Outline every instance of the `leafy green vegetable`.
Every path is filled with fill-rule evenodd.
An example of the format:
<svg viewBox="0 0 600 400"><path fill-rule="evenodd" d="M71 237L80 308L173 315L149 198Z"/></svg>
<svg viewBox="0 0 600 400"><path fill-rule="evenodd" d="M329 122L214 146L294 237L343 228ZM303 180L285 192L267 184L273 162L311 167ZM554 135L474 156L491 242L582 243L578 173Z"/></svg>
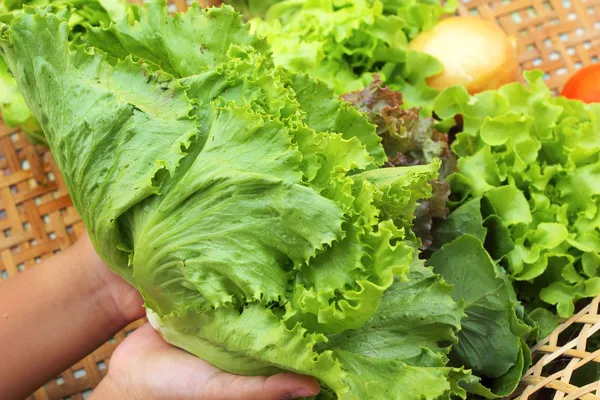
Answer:
<svg viewBox="0 0 600 400"><path fill-rule="evenodd" d="M439 2L436 0L378 0L383 6L383 12L387 14L400 16L403 21L403 29L409 34L409 38L413 38L419 31L430 29L445 14L452 14L455 10L458 4L454 1ZM231 5L238 11L243 14L245 18L250 19L255 17L264 18L267 13L272 6L279 3L285 2L287 0L228 0L224 2ZM370 4L374 4L374 0L370 0Z"/></svg>
<svg viewBox="0 0 600 400"><path fill-rule="evenodd" d="M529 312L529 317L535 322L538 328L537 337L536 339L540 340L548 336L558 327L559 323L559 318L553 313L545 309L541 308L537 308L530 313Z"/></svg>
<svg viewBox="0 0 600 400"><path fill-rule="evenodd" d="M454 210L447 218L436 225L433 232L434 242L429 251L440 249L429 258L428 263L450 283L454 284L453 298L464 300L467 317L462 323L462 329L459 334L459 343L452 348L451 359L455 365L470 365L475 375L467 379L462 383L469 393L491 399L507 396L513 392L531 362L531 353L525 341L538 339L540 327L525 312L517 297L512 284L504 271L494 260L499 260L514 248L509 229L497 215L491 203L486 197L470 199Z"/></svg>
<svg viewBox="0 0 600 400"><path fill-rule="evenodd" d="M456 203L463 204L473 198L484 196L490 210L483 217L493 214L506 226L501 237L510 237L514 245L508 254L502 255L500 260L514 280L520 281L518 295L529 309L541 306L539 300L556 306L560 316L567 317L573 314L575 300L600 295L600 278L597 267L600 248L600 215L598 211L600 187L600 120L600 107L553 96L543 82L541 72L526 73L529 88L517 83L505 86L498 90L469 96L464 88L454 87L443 91L436 101L435 111L441 118L450 119L460 114L465 122L452 147L458 158L459 174L450 178L454 198L461 199Z"/></svg>
<svg viewBox="0 0 600 400"><path fill-rule="evenodd" d="M30 0L26 1L18 0L0 2L0 13L13 12L20 13L24 6L45 6L51 4L58 9L70 7L74 10L70 15L68 23L72 29L72 39L78 38L81 32L85 30L84 24L96 25L108 24L112 21L119 21L127 16L127 2L123 0ZM0 110L2 114L2 119L10 128L19 126L32 142L38 144L47 144L44 132L27 105L17 86L17 82L11 74L4 60L0 56Z"/></svg>
<svg viewBox="0 0 600 400"><path fill-rule="evenodd" d="M408 2L402 5L387 3L387 11L396 11L391 14L384 13L384 5L378 0L344 0L340 1L288 0L270 6L263 19L255 18L250 21L254 32L266 37L272 47L276 63L296 72L305 72L324 81L339 94L362 89L372 81L374 74L379 74L384 83L396 90L402 90L409 105L425 105L431 103L437 92L426 84L425 79L441 72L442 66L437 60L426 54L407 50L408 41L422 30L430 27L444 13L452 12L453 5L442 6L434 2Z"/></svg>
<svg viewBox="0 0 600 400"><path fill-rule="evenodd" d="M451 357L456 365L470 365L474 374L495 380L491 383L491 393L499 397L512 393L517 386L529 365L525 365L523 352L527 352L526 358L530 358L529 349L524 340L532 330L516 316L516 297L510 282L498 269L484 248L481 239L468 234L464 234L453 241L445 245L428 260L428 264L448 282L454 285L452 295L456 301L464 300L467 317L462 323L458 344L453 347Z"/></svg>
<svg viewBox="0 0 600 400"><path fill-rule="evenodd" d="M94 26L98 26L101 24L108 24L112 21L119 21L127 16L128 1L124 0L27 0L13 0L0 3L0 13L15 12L21 12L25 6L31 6L42 7L51 5L59 9L70 7L72 11L69 16L68 24L76 31L81 31L85 28L81 25L88 23Z"/></svg>
<svg viewBox="0 0 600 400"><path fill-rule="evenodd" d="M417 108L402 109L403 101L401 93L382 86L381 80L377 79L361 91L351 92L342 97L366 114L369 120L377 126L377 133L382 139L383 147L388 158L386 166L390 167L420 165L429 164L438 158L442 161L438 179L432 181L432 194L430 198L422 200L417 208L413 225L413 231L421 239L423 248L427 249L432 243L431 230L435 221L445 218L448 214L448 210L446 206L451 189L445 179L452 173L457 171L456 160L448 145L448 136L436 130L434 126L436 122L430 117L423 117Z"/></svg>
<svg viewBox="0 0 600 400"><path fill-rule="evenodd" d="M434 232L435 243L434 248L438 249L445 244L450 243L464 235L469 235L478 239L484 243L488 230L484 227L483 218L481 214L481 199L477 198L469 201L454 210L447 219L435 227Z"/></svg>
<svg viewBox="0 0 600 400"><path fill-rule="evenodd" d="M250 19L256 17L263 18L271 6L272 6L283 1L284 0L228 0L224 2L232 6L233 6L235 10L241 13L246 19Z"/></svg>
<svg viewBox="0 0 600 400"><path fill-rule="evenodd" d="M437 178L440 163L379 169L386 157L375 129L358 110L334 98L333 91L303 75L295 75L275 66L265 42L252 36L237 14L228 6L203 11L195 4L186 14L169 16L165 2L150 2L116 24L87 30L80 39L86 46L73 44L69 10L30 8L23 13L1 17L0 49L34 115L41 122L54 157L100 256L142 293L152 321L168 341L224 369L239 374L270 374L286 369L317 377L325 385L320 399L406 398L443 399L466 396L460 382L471 380L469 371L445 365L463 315L462 306L451 299L451 288L419 261L410 225L419 200L432 194L428 182Z"/></svg>
<svg viewBox="0 0 600 400"><path fill-rule="evenodd" d="M459 328L463 309L450 298L450 288L421 263L417 262L412 266L406 282L396 282L383 297L377 313L361 328L330 336L328 341L315 342L315 337L309 335L304 339L294 330L290 331L279 324L272 314L258 315L266 311L257 307L244 311L240 317L236 311L229 315L220 314L219 326L206 325L215 323L215 319L196 314L174 318L168 317L159 322L152 313L150 317L154 324L162 325L161 332L167 340L179 344L186 350L204 357L213 356L209 361L219 365L225 357L232 357L230 362L238 367L237 373L274 373L280 370L270 365L259 371L253 365L250 371L243 370L245 363L237 356L231 356L232 350L255 353L252 361L272 357L280 365L297 365L299 361L310 365L309 357L313 357L315 347L322 354L329 354L343 366L322 357L317 368L328 368L318 376L325 382L339 380L339 374L347 375L344 380L348 385L347 392L336 391L337 397L330 390L335 388L330 383L318 399L364 399L372 396L383 399L449 398L453 394L464 398L465 392L458 384L469 377L469 373L461 369L444 367L449 347L440 347L439 343L444 342L448 345L456 342L455 332ZM211 342L221 337L230 337L234 339L224 344L227 353L199 350L198 345L207 346L197 339L208 335ZM238 343L239 349L230 347Z"/></svg>
<svg viewBox="0 0 600 400"><path fill-rule="evenodd" d="M403 20L404 24L403 30L408 34L409 39L414 38L417 34L423 30L427 30L433 27L441 17L447 14L451 14L455 12L457 6L457 2L453 0L437 1L439 0L380 0L383 5L384 13L388 14L397 15Z"/></svg>
<svg viewBox="0 0 600 400"><path fill-rule="evenodd" d="M10 73L4 60L0 56L0 109L3 121L10 127L20 126L21 128L34 143L44 143L45 139L40 126L28 107L17 86L16 82Z"/></svg>

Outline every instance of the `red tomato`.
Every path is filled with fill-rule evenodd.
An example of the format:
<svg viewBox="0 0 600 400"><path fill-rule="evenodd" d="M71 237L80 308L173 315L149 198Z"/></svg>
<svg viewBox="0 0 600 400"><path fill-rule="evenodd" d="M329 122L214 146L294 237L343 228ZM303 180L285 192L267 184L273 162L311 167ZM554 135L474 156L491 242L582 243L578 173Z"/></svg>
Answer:
<svg viewBox="0 0 600 400"><path fill-rule="evenodd" d="M568 98L581 100L587 103L600 102L600 64L594 64L583 68L578 71L571 77L563 88L562 95Z"/></svg>

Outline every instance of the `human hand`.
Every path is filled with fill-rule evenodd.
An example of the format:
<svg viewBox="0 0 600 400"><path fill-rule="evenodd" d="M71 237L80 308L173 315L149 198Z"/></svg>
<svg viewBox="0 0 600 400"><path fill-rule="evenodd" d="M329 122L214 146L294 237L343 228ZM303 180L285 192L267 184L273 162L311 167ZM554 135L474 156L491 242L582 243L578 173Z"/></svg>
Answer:
<svg viewBox="0 0 600 400"><path fill-rule="evenodd" d="M314 378L306 377L291 373L283 373L268 377L248 377L235 375L223 372L210 364L166 343L147 323L138 329L121 343L113 354L110 362L108 374L92 394L91 400L269 400L280 400L314 396L319 393L319 384Z"/></svg>
<svg viewBox="0 0 600 400"><path fill-rule="evenodd" d="M109 269L96 253L86 233L73 246L43 261L34 268L28 268L17 276L0 285L0 377L0 399L24 399L35 390L93 351L127 325L137 319L144 316L141 297L137 291ZM40 335L42 331L50 334Z"/></svg>

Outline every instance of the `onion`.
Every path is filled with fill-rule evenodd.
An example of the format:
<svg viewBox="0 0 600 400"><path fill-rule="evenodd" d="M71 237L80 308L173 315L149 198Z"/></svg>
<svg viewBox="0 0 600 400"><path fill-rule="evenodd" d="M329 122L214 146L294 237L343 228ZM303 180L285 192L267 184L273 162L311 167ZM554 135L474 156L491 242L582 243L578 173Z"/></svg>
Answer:
<svg viewBox="0 0 600 400"><path fill-rule="evenodd" d="M440 21L433 29L420 33L409 45L410 49L427 53L438 59L444 66L444 72L428 79L427 83L432 87L439 90L456 85L464 85L471 94L492 89L496 89L505 84L516 80L518 69L517 50L515 41L493 22L474 17L453 17Z"/></svg>

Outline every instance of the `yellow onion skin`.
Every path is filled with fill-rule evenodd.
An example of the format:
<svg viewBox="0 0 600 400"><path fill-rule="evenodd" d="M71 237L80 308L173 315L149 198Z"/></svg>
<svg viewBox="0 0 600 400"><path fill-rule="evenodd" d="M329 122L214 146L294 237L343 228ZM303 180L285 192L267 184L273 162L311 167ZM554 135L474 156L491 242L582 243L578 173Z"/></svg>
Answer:
<svg viewBox="0 0 600 400"><path fill-rule="evenodd" d="M438 90L457 85L464 85L471 95L482 91L496 89L505 84L516 80L519 67L518 62L516 41L508 35L493 22L475 17L452 17L440 21L433 29L420 33L409 45L410 50L426 52L438 59L444 65L444 72L428 79L427 83L432 87Z"/></svg>

